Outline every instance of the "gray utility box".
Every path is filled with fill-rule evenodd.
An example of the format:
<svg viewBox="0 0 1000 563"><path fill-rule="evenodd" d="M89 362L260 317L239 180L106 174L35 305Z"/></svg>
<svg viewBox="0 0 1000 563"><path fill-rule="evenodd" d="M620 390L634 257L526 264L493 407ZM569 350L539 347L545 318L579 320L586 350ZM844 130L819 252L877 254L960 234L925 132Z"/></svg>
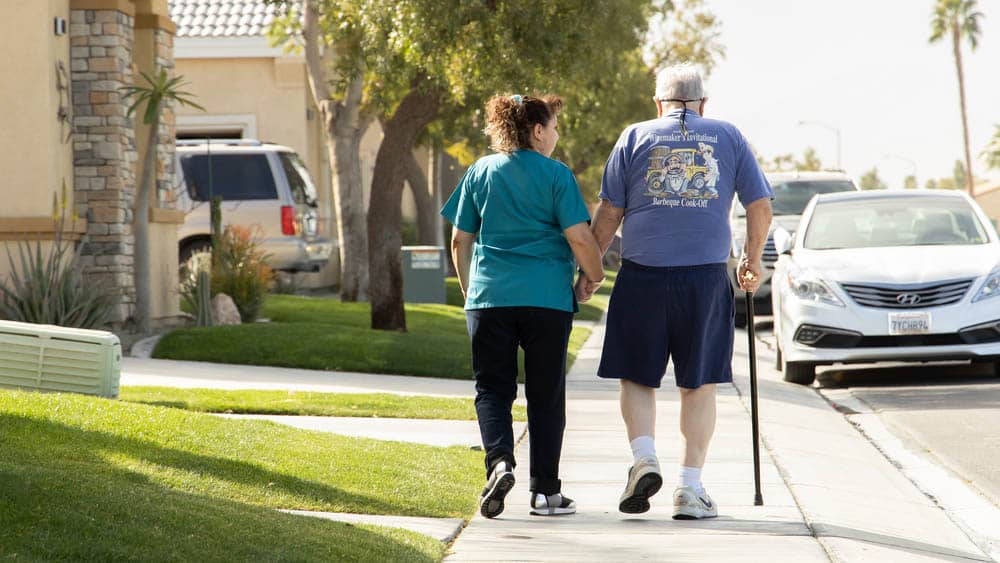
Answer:
<svg viewBox="0 0 1000 563"><path fill-rule="evenodd" d="M402 258L404 289L404 301L414 303L446 303L445 278L447 264L443 246L403 246L402 251Z"/></svg>

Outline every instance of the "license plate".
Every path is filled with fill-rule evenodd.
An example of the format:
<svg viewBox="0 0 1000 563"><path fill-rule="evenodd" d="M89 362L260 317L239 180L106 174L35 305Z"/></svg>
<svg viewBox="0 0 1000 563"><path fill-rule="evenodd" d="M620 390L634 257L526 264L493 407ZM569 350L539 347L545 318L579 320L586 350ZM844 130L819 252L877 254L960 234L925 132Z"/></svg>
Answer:
<svg viewBox="0 0 1000 563"><path fill-rule="evenodd" d="M889 335L925 334L930 332L931 328L931 314L928 312L911 312L909 313L889 313L888 317L889 325Z"/></svg>

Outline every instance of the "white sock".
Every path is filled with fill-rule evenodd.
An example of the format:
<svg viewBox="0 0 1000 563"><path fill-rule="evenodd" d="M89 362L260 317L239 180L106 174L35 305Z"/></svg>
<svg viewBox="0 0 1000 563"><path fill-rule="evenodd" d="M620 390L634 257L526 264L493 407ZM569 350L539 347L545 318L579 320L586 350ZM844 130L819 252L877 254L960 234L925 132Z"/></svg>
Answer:
<svg viewBox="0 0 1000 563"><path fill-rule="evenodd" d="M701 482L701 476L702 468L695 467L681 466L679 477L679 486L689 487L699 494L703 493L704 489Z"/></svg>
<svg viewBox="0 0 1000 563"><path fill-rule="evenodd" d="M654 440L653 436L640 436L630 442L630 446L635 460L637 461L642 457L650 456L654 457L656 456Z"/></svg>

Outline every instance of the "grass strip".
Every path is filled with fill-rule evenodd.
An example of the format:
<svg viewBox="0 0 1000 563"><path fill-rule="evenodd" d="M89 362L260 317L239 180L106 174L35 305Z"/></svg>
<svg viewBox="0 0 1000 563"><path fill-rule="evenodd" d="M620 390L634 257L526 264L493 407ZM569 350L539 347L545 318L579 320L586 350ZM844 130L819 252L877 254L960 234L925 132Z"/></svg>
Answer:
<svg viewBox="0 0 1000 563"><path fill-rule="evenodd" d="M121 389L120 399L124 401L176 408L199 412L220 413L312 416L400 418L458 420L477 420L473 399L377 394L330 393L304 391L196 389L156 387L128 386ZM526 407L514 405L514 420L526 421Z"/></svg>
<svg viewBox="0 0 1000 563"><path fill-rule="evenodd" d="M446 305L407 305L409 332L379 331L367 328L370 320L368 304L342 303L333 299L320 299L281 295L268 297L264 315L274 322L214 327L195 327L175 330L160 340L153 354L154 358L324 370L407 375L471 380L471 351L466 331L464 310ZM590 332L587 328L575 327L571 336L568 357L569 366Z"/></svg>
<svg viewBox="0 0 1000 563"><path fill-rule="evenodd" d="M358 438L297 429L264 421L232 420L201 413L75 395L0 391L0 454L7 471L18 468L59 471L87 480L103 475L116 480L124 495L131 486L140 484L189 495L263 507L358 513L442 517L467 517L475 510L475 498L482 481L482 454L463 447L442 448L423 445Z"/></svg>
<svg viewBox="0 0 1000 563"><path fill-rule="evenodd" d="M402 530L372 526L356 526L276 512L274 508L432 516L470 517L475 508L475 497L481 484L482 455L463 448L442 448L339 437L262 422L225 420L210 415L75 395L0 391L0 538L0 557L23 560L290 561L440 561L445 548L433 538Z"/></svg>

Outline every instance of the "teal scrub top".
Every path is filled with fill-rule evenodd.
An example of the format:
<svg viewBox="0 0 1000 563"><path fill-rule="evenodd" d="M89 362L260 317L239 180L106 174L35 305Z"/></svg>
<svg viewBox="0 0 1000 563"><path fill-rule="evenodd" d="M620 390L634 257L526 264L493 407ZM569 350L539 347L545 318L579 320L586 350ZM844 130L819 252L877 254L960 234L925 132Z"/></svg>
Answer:
<svg viewBox="0 0 1000 563"><path fill-rule="evenodd" d="M509 154L498 153L480 159L470 167L441 211L442 215L462 231L477 234L474 246L465 309L524 306L539 307L574 312L576 307L572 286L575 270L574 255L562 231L568 228L591 219L571 170L564 164L532 150L519 150Z"/></svg>

